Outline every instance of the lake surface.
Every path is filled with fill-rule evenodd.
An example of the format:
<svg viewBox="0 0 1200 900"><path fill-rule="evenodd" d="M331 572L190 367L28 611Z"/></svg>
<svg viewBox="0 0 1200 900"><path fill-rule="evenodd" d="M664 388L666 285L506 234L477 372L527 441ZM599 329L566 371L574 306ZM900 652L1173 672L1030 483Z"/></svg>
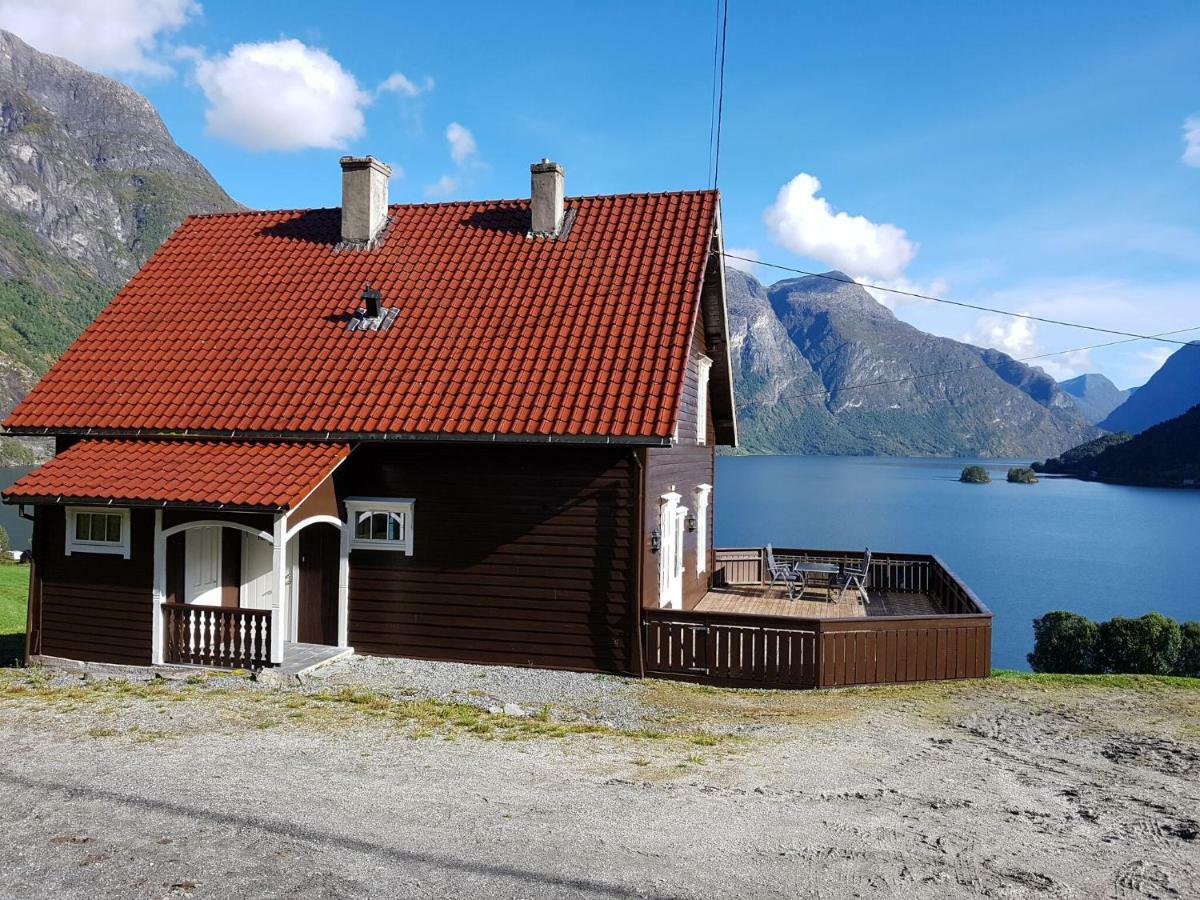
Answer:
<svg viewBox="0 0 1200 900"><path fill-rule="evenodd" d="M32 523L27 520L20 518L17 507L4 504L0 504L0 525L6 529L10 537L10 545L13 550L27 550L30 546ZM0 467L0 489L6 488L32 469L27 467Z"/></svg>
<svg viewBox="0 0 1200 900"><path fill-rule="evenodd" d="M869 546L876 551L935 553L993 610L993 665L1003 668L1028 668L1024 656L1032 647L1032 619L1050 610L1067 609L1098 619L1156 611L1180 620L1200 618L1200 491L1124 487L1048 477L1035 485L1009 485L1004 479L1012 461L835 457L721 457L717 465L715 545L850 549ZM957 480L964 464L985 464L995 481L987 485L960 484Z"/></svg>

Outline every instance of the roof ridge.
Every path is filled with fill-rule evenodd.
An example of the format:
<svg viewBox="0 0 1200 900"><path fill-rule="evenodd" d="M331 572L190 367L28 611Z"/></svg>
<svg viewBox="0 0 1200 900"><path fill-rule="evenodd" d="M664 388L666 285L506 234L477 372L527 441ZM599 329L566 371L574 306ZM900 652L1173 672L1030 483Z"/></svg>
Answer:
<svg viewBox="0 0 1200 900"><path fill-rule="evenodd" d="M717 189L684 189L671 191L629 192L606 194L588 194L564 197L564 203L592 200L617 200L635 198L658 198L663 197L720 195ZM250 209L230 211L219 211L189 214L184 220L233 217L272 216L294 213L335 212L340 210L341 206L323 206L321 207L266 209ZM530 198L526 197L443 201L435 202L389 203L388 208L409 208L413 209L506 204L530 204Z"/></svg>

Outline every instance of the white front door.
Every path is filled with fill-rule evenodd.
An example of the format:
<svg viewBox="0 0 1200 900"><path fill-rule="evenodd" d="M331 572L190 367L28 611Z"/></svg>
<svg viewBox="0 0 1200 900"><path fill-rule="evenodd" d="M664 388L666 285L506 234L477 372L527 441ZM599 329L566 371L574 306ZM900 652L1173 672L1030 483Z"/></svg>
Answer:
<svg viewBox="0 0 1200 900"><path fill-rule="evenodd" d="M185 603L213 606L221 606L221 527L206 526L188 529L185 533Z"/></svg>
<svg viewBox="0 0 1200 900"><path fill-rule="evenodd" d="M679 495L672 490L660 498L659 530L660 534L659 565L660 586L659 595L661 608L682 609L683 561L683 532L687 509L678 505Z"/></svg>
<svg viewBox="0 0 1200 900"><path fill-rule="evenodd" d="M273 549L271 544L254 535L242 533L242 582L240 602L242 607L257 609L271 609L274 605Z"/></svg>

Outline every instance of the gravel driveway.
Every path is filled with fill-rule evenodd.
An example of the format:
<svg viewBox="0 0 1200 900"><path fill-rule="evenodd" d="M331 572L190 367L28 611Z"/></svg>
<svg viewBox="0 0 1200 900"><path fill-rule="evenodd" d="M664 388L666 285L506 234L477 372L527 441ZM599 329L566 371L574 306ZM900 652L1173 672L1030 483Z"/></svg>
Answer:
<svg viewBox="0 0 1200 900"><path fill-rule="evenodd" d="M1086 688L1018 681L783 695L504 670L479 676L474 667L357 662L285 691L230 678L166 682L98 681L17 671L0 673L0 792L8 817L0 857L0 892L7 897L685 897L852 896L1119 897L1200 895L1200 689L1193 687ZM535 715L490 715L487 707L522 700Z"/></svg>

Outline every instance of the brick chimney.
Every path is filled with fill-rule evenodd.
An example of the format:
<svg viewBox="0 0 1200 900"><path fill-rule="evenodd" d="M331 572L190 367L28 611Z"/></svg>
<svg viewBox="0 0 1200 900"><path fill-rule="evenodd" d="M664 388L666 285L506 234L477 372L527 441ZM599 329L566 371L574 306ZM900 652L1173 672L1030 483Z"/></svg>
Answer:
<svg viewBox="0 0 1200 900"><path fill-rule="evenodd" d="M544 158L540 161L531 165L531 190L532 234L536 236L549 237L556 237L563 225L564 211L564 169L558 164Z"/></svg>
<svg viewBox="0 0 1200 900"><path fill-rule="evenodd" d="M387 220L388 194L388 180L393 172L389 166L371 156L361 157L344 156L340 159L342 178L341 236L343 241L365 244L377 238Z"/></svg>

